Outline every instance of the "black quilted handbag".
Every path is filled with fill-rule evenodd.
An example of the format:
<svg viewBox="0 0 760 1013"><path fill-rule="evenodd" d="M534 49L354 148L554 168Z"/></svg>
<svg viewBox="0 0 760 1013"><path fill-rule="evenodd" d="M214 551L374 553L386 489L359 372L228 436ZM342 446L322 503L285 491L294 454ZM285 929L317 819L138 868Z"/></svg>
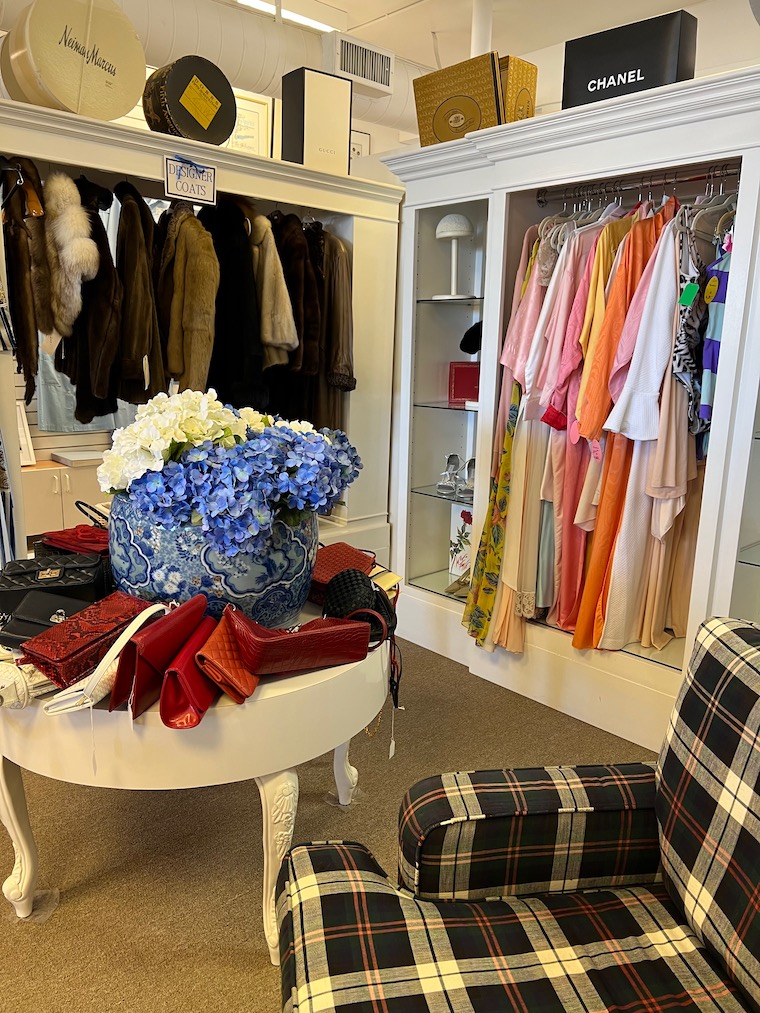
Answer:
<svg viewBox="0 0 760 1013"><path fill-rule="evenodd" d="M371 641L376 648L386 637L390 642L390 686L394 707L398 707L398 692L402 665L400 651L396 643L394 635L397 623L397 618L394 604L383 589L378 586L361 570L349 569L338 573L326 584L322 615L340 618L351 618L369 622L371 629Z"/></svg>
<svg viewBox="0 0 760 1013"><path fill-rule="evenodd" d="M49 554L38 558L11 560L0 572L0 613L11 615L26 594L34 590L42 590L92 603L105 596L108 590L108 574L102 557L95 555L73 554Z"/></svg>
<svg viewBox="0 0 760 1013"><path fill-rule="evenodd" d="M330 617L343 618L351 617L361 621L369 622L371 629L371 639L383 641L386 634L378 615L384 620L388 638L395 632L397 619L394 607L386 593L380 588L364 573L357 569L346 569L335 575L326 585L323 606L323 614Z"/></svg>

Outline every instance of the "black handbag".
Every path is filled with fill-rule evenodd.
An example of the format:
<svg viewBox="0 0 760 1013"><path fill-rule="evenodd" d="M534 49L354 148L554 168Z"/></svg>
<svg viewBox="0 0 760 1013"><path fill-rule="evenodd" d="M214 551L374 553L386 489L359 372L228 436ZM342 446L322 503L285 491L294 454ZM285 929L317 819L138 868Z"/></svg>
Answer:
<svg viewBox="0 0 760 1013"><path fill-rule="evenodd" d="M323 607L323 615L339 618L352 618L370 623L373 641L379 637L379 642L393 635L397 624L397 619L395 609L385 591L376 585L366 574L357 569L347 569L341 571L331 578L325 587Z"/></svg>
<svg viewBox="0 0 760 1013"><path fill-rule="evenodd" d="M19 648L24 642L86 608L89 604L82 600L42 591L29 591L5 623L0 615L0 645L11 648Z"/></svg>
<svg viewBox="0 0 760 1013"><path fill-rule="evenodd" d="M100 599L108 593L107 572L103 559L96 555L70 554L49 554L38 558L11 560L0 572L0 613L12 614L26 594L33 590L43 590L91 603Z"/></svg>
<svg viewBox="0 0 760 1013"><path fill-rule="evenodd" d="M398 707L399 686L402 672L402 657L395 638L397 619L394 601L361 570L347 569L336 574L326 585L323 606L323 615L341 618L350 618L370 623L371 632L370 642L373 649L378 646L387 638L390 644L390 671L389 684L394 707Z"/></svg>

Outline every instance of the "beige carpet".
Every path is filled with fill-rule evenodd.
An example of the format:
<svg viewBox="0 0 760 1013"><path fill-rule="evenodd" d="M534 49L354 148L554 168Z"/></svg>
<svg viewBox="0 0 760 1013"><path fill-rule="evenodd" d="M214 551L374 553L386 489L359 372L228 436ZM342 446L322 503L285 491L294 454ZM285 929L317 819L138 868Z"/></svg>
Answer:
<svg viewBox="0 0 760 1013"><path fill-rule="evenodd" d="M41 887L60 888L60 906L45 924L20 923L0 896L0 1011L8 1013L272 1013L279 1010L279 973L269 962L260 922L262 858L259 796L254 782L183 792L122 792L80 787L26 775L29 809L40 853ZM360 771L361 801L345 813L322 802L331 787L332 756L323 756L300 768L300 802L294 840L352 838L366 843L394 878L396 814L403 792L415 779L446 770L654 758L644 749L471 676L462 666L409 644L403 644L405 667L401 701L407 708L396 720L397 753L388 761L390 719L387 707L377 736L358 735L352 742L351 759ZM0 826L0 881L11 869L13 852Z"/></svg>

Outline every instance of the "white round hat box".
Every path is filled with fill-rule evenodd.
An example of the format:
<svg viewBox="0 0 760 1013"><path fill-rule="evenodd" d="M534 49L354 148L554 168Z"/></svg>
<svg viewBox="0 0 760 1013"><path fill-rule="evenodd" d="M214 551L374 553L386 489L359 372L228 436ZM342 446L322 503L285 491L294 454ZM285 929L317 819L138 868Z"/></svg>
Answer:
<svg viewBox="0 0 760 1013"><path fill-rule="evenodd" d="M4 67L9 63L16 87L34 104L71 111L87 117L104 120L116 119L130 111L139 100L145 83L145 60L143 48L132 24L113 0L35 0L19 17L7 40L9 48Z"/></svg>

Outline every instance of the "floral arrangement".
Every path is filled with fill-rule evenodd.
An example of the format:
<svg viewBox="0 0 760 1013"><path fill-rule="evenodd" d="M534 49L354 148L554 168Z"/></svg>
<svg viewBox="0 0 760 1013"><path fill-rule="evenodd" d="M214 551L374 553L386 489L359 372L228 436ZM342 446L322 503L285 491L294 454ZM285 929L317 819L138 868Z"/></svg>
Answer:
<svg viewBox="0 0 760 1013"><path fill-rule="evenodd" d="M327 513L358 475L363 463L343 432L324 429L318 431L308 422L282 420L247 408L235 409L219 402L213 389L205 393L189 390L175 395L159 394L137 409L135 423L114 432L112 449L106 451L97 476L103 492L126 492L139 509L151 515L157 523L168 526L189 524L200 525L214 548L228 557L247 552L259 558L266 553L270 533L276 518L295 524L303 511Z"/></svg>

